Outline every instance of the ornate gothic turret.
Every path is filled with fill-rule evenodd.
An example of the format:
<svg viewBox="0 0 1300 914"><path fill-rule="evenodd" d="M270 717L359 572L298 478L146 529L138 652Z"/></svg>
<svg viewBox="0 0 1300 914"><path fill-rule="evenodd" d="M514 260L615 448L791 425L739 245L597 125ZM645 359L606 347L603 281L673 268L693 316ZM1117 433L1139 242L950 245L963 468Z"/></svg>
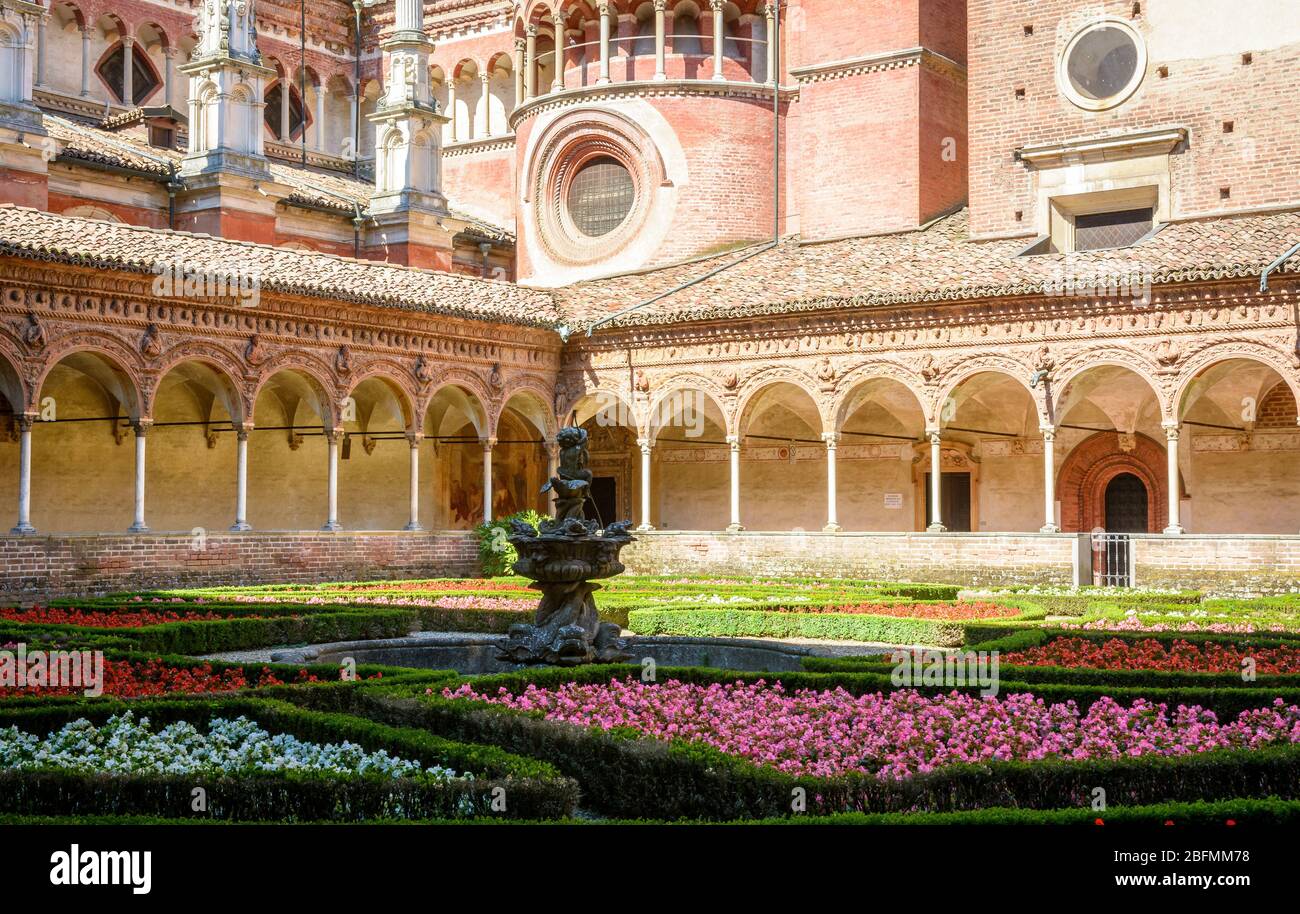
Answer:
<svg viewBox="0 0 1300 914"><path fill-rule="evenodd" d="M387 85L376 112L369 117L375 128L375 189L370 208L373 223L367 241L372 253L393 262L440 269L451 269L453 227L448 221L447 202L441 188L441 127L448 119L440 114L430 92L429 56L434 44L424 33L422 0L397 0L395 30L381 46L388 65Z"/></svg>
<svg viewBox="0 0 1300 914"><path fill-rule="evenodd" d="M272 183L263 145L264 90L276 72L264 65L257 47L254 0L203 0L196 25L200 38L190 61L179 69L189 77L189 146L179 171L186 180L186 189L178 198L178 228L220 235L236 234L244 240L273 241L276 202L288 193L288 189ZM228 223L236 217L240 221L237 234Z"/></svg>
<svg viewBox="0 0 1300 914"><path fill-rule="evenodd" d="M35 55L34 35L38 21L48 13L38 5L20 0L0 0L0 163L0 181L6 186L1 200L44 209L47 205L48 143L40 112L33 103L33 62Z"/></svg>

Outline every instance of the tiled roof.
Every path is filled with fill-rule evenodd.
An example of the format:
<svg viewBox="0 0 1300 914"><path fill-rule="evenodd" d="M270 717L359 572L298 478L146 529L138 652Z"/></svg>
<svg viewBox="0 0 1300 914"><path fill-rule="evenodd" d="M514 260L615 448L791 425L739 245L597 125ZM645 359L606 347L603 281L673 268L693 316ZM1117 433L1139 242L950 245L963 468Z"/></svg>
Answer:
<svg viewBox="0 0 1300 914"><path fill-rule="evenodd" d="M83 161L90 165L105 165L165 176L180 165L184 153L178 150L153 147L133 137L104 130L47 112L44 121L48 133L62 144L60 158ZM328 171L301 167L270 159L269 166L273 180L293 188L286 202L330 209L350 217L358 206L365 210L374 186L350 176ZM513 242L513 233L484 219L459 211L453 206L451 210L453 216L466 223L474 234L496 241Z"/></svg>
<svg viewBox="0 0 1300 914"><path fill-rule="evenodd" d="M1028 239L969 242L967 213L963 209L919 231L806 245L791 240L745 259L753 248L661 269L594 280L555 290L560 311L573 330L659 295L733 261L737 265L615 320L612 327L745 317L849 307L868 307L1022 295L1060 295L1119 282L1158 284L1255 276L1300 239L1300 212L1293 211L1173 223L1131 248L1060 255L1019 256L1029 245ZM1290 272L1300 271L1299 253L1284 266Z"/></svg>
<svg viewBox="0 0 1300 914"><path fill-rule="evenodd" d="M182 263L186 271L224 275L234 269L253 276L262 289L327 299L538 327L552 327L559 320L551 295L508 283L317 253L104 221L69 217L6 204L0 207L0 254L104 269L153 274L161 264Z"/></svg>

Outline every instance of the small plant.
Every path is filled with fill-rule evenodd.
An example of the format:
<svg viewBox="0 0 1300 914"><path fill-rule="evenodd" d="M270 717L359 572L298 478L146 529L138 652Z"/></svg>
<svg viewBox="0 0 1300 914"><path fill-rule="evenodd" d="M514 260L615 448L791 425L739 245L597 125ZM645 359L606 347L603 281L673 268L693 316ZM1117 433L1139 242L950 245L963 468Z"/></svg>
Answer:
<svg viewBox="0 0 1300 914"><path fill-rule="evenodd" d="M522 511L508 517L481 524L474 528L479 540L479 553L481 572L486 578L511 574L511 568L518 558L516 550L509 540L511 522L517 520L529 524L536 530L543 517L532 509Z"/></svg>

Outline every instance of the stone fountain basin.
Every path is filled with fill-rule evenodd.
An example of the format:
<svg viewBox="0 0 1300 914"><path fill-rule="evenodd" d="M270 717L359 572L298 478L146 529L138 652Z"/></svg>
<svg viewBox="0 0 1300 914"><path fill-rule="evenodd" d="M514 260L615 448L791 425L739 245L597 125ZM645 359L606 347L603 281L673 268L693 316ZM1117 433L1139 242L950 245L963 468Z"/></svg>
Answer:
<svg viewBox="0 0 1300 914"><path fill-rule="evenodd" d="M497 659L498 648L506 642L506 635L469 633L423 632L402 638L329 643L271 652L272 662L340 664L346 657L358 662L425 669L454 670L467 676L520 670L521 666ZM804 656L856 656L900 650L898 645L846 644L798 644L756 639L703 638L628 635L626 640L634 665L649 657L659 666L694 666L754 672L788 672L801 670Z"/></svg>

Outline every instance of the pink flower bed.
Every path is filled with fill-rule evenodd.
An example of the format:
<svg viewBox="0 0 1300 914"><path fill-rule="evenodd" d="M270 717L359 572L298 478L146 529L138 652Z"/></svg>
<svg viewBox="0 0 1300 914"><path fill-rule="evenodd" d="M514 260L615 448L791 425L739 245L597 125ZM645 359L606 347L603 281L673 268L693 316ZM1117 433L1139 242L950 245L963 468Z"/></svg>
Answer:
<svg viewBox="0 0 1300 914"><path fill-rule="evenodd" d="M1075 630L1154 633L1169 632L1232 634L1252 634L1258 632L1278 633L1288 631L1283 625L1274 623L1260 628L1249 622L1235 623L1209 623L1189 621L1175 625L1171 623L1144 623L1134 614L1129 614L1122 620L1108 619L1082 623L1060 622L1057 627L1066 630Z"/></svg>
<svg viewBox="0 0 1300 914"><path fill-rule="evenodd" d="M1053 759L1086 760L1151 755L1176 756L1227 748L1244 749L1300 741L1300 709L1277 700L1271 708L1244 711L1232 722L1220 723L1214 714L1195 705L1174 710L1140 699L1127 708L1106 697L1098 701L1083 715L1073 702L1050 705L1027 693L987 699L955 693L927 698L913 689L854 696L843 690L786 692L779 683L691 685L672 680L659 685L630 680L588 685L567 684L552 691L531 686L517 697L501 689L495 697L476 693L470 683L442 693L445 697L475 699L521 710L543 712L547 719L600 728L631 727L656 738L703 742L719 750L793 774L831 776L854 772L873 774L882 780L903 779L954 763Z"/></svg>

